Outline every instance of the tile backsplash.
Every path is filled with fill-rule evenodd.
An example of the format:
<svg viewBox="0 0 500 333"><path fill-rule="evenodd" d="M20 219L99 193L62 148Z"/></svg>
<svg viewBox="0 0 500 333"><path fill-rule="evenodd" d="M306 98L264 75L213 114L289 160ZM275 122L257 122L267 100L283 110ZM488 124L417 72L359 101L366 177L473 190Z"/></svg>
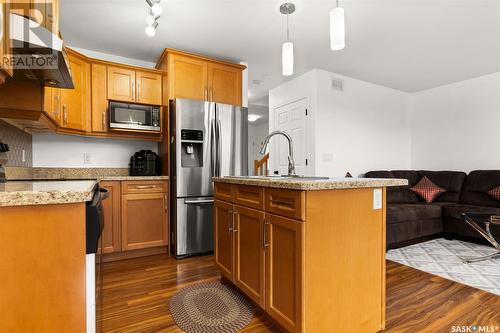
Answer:
<svg viewBox="0 0 500 333"><path fill-rule="evenodd" d="M8 160L5 166L16 167L32 167L33 163L32 154L32 136L5 122L0 119L0 141L9 145L10 151L4 154ZM25 159L23 162L23 153L23 149L25 153Z"/></svg>

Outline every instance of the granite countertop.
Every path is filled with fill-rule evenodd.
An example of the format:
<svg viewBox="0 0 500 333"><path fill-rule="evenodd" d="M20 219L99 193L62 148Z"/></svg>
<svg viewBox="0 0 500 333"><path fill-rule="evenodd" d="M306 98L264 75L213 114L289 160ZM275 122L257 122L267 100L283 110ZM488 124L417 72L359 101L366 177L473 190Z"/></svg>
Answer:
<svg viewBox="0 0 500 333"><path fill-rule="evenodd" d="M298 190L321 190L344 189L365 188L382 187L401 186L408 185L408 181L405 179L390 179L368 178L340 178L318 179L283 178L275 177L260 177L256 176L242 177L213 177L214 182L267 187L287 189Z"/></svg>
<svg viewBox="0 0 500 333"><path fill-rule="evenodd" d="M98 178L99 181L155 181L168 180L170 176L103 176Z"/></svg>
<svg viewBox="0 0 500 333"><path fill-rule="evenodd" d="M92 200L93 195L97 182L94 180L86 180L82 181L9 181L5 183L0 183L0 207L34 205L57 204L86 202Z"/></svg>

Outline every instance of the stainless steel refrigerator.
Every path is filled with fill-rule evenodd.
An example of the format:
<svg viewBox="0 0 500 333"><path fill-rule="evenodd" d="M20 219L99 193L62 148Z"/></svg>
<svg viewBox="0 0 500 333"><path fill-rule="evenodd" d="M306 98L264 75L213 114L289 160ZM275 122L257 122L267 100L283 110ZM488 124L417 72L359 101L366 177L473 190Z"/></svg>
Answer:
<svg viewBox="0 0 500 333"><path fill-rule="evenodd" d="M217 176L242 175L248 175L248 110L237 106L183 99L177 99L170 102L170 134L171 212L171 243L173 255L177 258L206 253L213 251L213 186L212 177Z"/></svg>

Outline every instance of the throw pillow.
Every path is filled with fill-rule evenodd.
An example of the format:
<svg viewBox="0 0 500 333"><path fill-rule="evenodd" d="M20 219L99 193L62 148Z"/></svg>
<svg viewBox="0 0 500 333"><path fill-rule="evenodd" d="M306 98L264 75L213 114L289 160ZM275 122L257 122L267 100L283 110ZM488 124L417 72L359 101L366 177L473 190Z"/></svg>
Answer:
<svg viewBox="0 0 500 333"><path fill-rule="evenodd" d="M488 191L488 194L491 195L491 196L499 201L500 201L500 186L498 186Z"/></svg>
<svg viewBox="0 0 500 333"><path fill-rule="evenodd" d="M409 189L418 195L428 203L430 203L434 201L436 197L446 191L446 190L440 187L435 184L428 178L425 175L419 182Z"/></svg>

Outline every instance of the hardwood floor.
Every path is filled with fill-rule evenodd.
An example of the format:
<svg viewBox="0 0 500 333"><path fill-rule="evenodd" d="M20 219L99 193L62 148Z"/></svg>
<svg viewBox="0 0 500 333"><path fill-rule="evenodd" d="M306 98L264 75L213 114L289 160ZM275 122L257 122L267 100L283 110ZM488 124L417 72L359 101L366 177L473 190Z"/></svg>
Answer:
<svg viewBox="0 0 500 333"><path fill-rule="evenodd" d="M102 320L100 324L103 332L182 332L174 323L168 309L168 301L178 289L194 283L218 280L220 276L214 265L212 256L197 257L178 261L163 254L144 258L132 259L104 264L103 277ZM401 265L387 261L387 319L385 332L452 332L452 325L466 326L474 324L500 326L500 297ZM272 323L261 313L257 311L252 322L243 332L278 332ZM500 332L499 327L494 332Z"/></svg>

